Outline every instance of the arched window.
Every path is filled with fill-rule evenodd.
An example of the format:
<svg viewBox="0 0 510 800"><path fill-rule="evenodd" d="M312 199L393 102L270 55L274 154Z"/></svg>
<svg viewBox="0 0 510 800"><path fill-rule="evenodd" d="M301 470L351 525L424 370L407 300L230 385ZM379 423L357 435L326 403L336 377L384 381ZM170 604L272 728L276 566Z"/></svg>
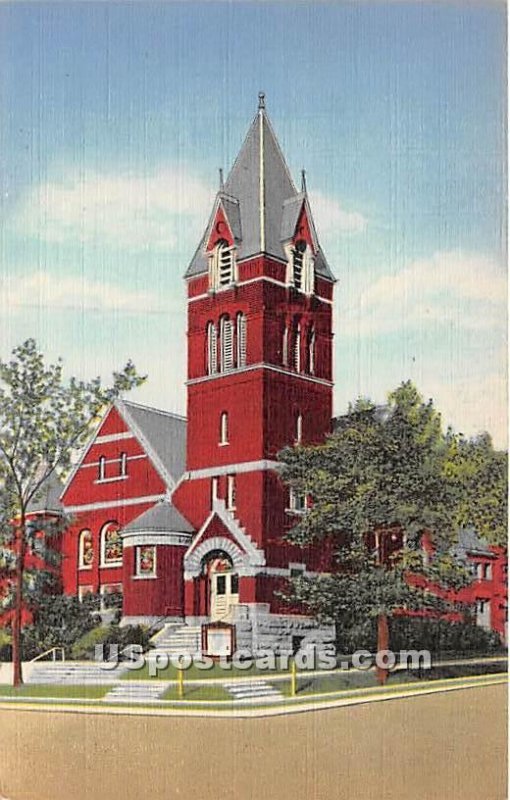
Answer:
<svg viewBox="0 0 510 800"><path fill-rule="evenodd" d="M233 325L232 320L225 316L220 319L220 326L221 372L233 369Z"/></svg>
<svg viewBox="0 0 510 800"><path fill-rule="evenodd" d="M218 368L217 357L217 336L216 325L210 321L207 326L207 374L211 375L216 373Z"/></svg>
<svg viewBox="0 0 510 800"><path fill-rule="evenodd" d="M312 327L309 333L308 340L308 371L311 375L315 374L315 331L313 327Z"/></svg>
<svg viewBox="0 0 510 800"><path fill-rule="evenodd" d="M295 440L299 445L302 441L303 425L303 418L301 413L298 413L296 420Z"/></svg>
<svg viewBox="0 0 510 800"><path fill-rule="evenodd" d="M93 564L94 554L92 534L88 528L80 532L79 537L78 560L78 568L81 570L91 569Z"/></svg>
<svg viewBox="0 0 510 800"><path fill-rule="evenodd" d="M105 480L106 460L107 459L103 456L102 455L99 459L98 466L98 480L101 481Z"/></svg>
<svg viewBox="0 0 510 800"><path fill-rule="evenodd" d="M213 249L209 254L209 287L214 290L223 287L229 287L235 280L235 247L230 245L226 240L220 238L216 243Z"/></svg>
<svg viewBox="0 0 510 800"><path fill-rule="evenodd" d="M127 475L127 453L123 452L122 452L120 456L119 465L119 473L121 477L126 477Z"/></svg>
<svg viewBox="0 0 510 800"><path fill-rule="evenodd" d="M301 291L307 294L313 294L314 288L314 262L313 253L310 247L305 240L298 240L290 252L291 282L297 290Z"/></svg>
<svg viewBox="0 0 510 800"><path fill-rule="evenodd" d="M293 279L294 287L299 290L303 290L303 277L304 256L307 246L306 242L303 240L298 240L295 245L292 251L292 257Z"/></svg>
<svg viewBox="0 0 510 800"><path fill-rule="evenodd" d="M299 323L297 323L294 328L292 346L292 365L293 369L297 372L301 372L301 327Z"/></svg>
<svg viewBox="0 0 510 800"><path fill-rule="evenodd" d="M219 286L227 286L234 282L234 248L230 246L224 239L217 244L218 252L219 276Z"/></svg>
<svg viewBox="0 0 510 800"><path fill-rule="evenodd" d="M283 366L288 366L289 361L288 352L288 336L289 332L287 324L283 330L282 343L282 362Z"/></svg>
<svg viewBox="0 0 510 800"><path fill-rule="evenodd" d="M237 367L244 367L246 364L246 345L247 327L246 318L243 313L238 313L236 321L237 323Z"/></svg>
<svg viewBox="0 0 510 800"><path fill-rule="evenodd" d="M100 534L101 550L101 567L113 567L122 565L122 539L118 524L115 522L108 522L103 527Z"/></svg>
<svg viewBox="0 0 510 800"><path fill-rule="evenodd" d="M220 418L220 429L219 434L220 432L219 441L220 445L224 445L228 444L228 416L227 412L222 412Z"/></svg>

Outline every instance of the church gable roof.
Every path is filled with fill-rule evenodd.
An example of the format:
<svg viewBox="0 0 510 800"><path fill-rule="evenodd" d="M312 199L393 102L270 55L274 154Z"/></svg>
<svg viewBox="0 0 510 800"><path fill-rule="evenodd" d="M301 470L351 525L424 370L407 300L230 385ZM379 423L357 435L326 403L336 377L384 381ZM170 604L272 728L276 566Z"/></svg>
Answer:
<svg viewBox="0 0 510 800"><path fill-rule="evenodd" d="M287 237L282 236L282 230L287 231L291 225L294 215L298 216L306 195L297 191L261 99L259 110L250 127L244 142L225 183L218 195L215 210L220 197L231 225L237 224L239 235L233 230L234 236L239 239L237 253L238 260L264 253L286 261L283 243ZM189 278L207 271L207 261L205 253L211 220L184 277ZM330 280L335 280L322 253L316 264L316 273ZM232 211L226 207L229 197ZM239 224L236 215L240 215Z"/></svg>
<svg viewBox="0 0 510 800"><path fill-rule="evenodd" d="M224 500L218 499L213 502L213 510L202 526L185 554L185 570L189 572L199 568L201 559L205 553L213 549L225 549L232 555L244 566L263 566L266 562L264 551L259 548L239 522L226 508Z"/></svg>
<svg viewBox="0 0 510 800"><path fill-rule="evenodd" d="M174 486L185 469L186 441L186 419L179 415L124 400L116 402L117 407L131 429L142 445L146 448L156 467L169 485Z"/></svg>
<svg viewBox="0 0 510 800"><path fill-rule="evenodd" d="M79 458L60 493L60 499L64 506L69 502L69 496L76 474L85 463L89 453L96 443L129 431L136 438L164 482L169 489L173 489L185 470L187 420L182 416L129 401L117 399L107 410L82 450Z"/></svg>

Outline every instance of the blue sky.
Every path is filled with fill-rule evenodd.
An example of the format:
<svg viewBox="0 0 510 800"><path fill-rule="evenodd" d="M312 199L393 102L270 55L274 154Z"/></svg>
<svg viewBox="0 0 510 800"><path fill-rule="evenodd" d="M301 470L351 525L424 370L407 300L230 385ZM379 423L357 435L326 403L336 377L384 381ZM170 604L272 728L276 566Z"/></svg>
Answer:
<svg viewBox="0 0 510 800"><path fill-rule="evenodd" d="M359 393L383 402L386 392L410 376L444 413L445 420L468 434L488 428L499 445L506 442L506 285L505 218L506 94L505 7L498 3L214 3L0 4L0 279L3 355L26 336L34 336L51 359L62 353L69 371L84 376L108 372L131 356L150 379L136 399L179 411L185 408L185 314L183 273L202 232L217 185L217 167L230 167L254 114L259 89L266 91L268 111L295 178L305 166L320 239L337 276L335 322L335 410L340 413Z"/></svg>

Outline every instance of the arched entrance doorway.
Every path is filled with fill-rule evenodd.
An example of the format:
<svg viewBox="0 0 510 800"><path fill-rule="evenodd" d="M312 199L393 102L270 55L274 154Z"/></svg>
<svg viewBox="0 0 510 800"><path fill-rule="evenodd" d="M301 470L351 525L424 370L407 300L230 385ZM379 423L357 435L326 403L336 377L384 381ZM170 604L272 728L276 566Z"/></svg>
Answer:
<svg viewBox="0 0 510 800"><path fill-rule="evenodd" d="M234 568L232 560L226 552L216 549L205 556L202 563L202 574L206 577L208 584L208 611L211 621L217 621L228 618L234 606L239 603L239 577Z"/></svg>

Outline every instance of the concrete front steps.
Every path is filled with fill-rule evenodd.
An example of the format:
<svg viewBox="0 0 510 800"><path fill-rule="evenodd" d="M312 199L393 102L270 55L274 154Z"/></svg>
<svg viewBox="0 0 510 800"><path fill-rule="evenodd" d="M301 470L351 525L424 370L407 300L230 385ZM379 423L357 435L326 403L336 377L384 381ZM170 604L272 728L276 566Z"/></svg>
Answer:
<svg viewBox="0 0 510 800"><path fill-rule="evenodd" d="M126 670L124 664L107 670L101 668L100 664L95 662L37 662L24 666L24 674L25 683L30 684L81 685L93 685L115 683Z"/></svg>
<svg viewBox="0 0 510 800"><path fill-rule="evenodd" d="M154 646L153 650L149 651L149 657L158 652L165 653L170 656L174 655L191 654L196 654L201 652L201 625L194 626L186 625L177 626L174 623L165 625L163 629L150 640Z"/></svg>
<svg viewBox="0 0 510 800"><path fill-rule="evenodd" d="M133 681L124 681L123 683L115 686L103 697L103 702L112 703L148 704L157 702L162 696L168 688L168 682L150 681L152 682L137 683Z"/></svg>
<svg viewBox="0 0 510 800"><path fill-rule="evenodd" d="M263 700L272 701L278 701L283 699L282 693L275 687L266 681L259 679L254 679L249 681L241 681L222 683L222 687L227 690L235 701L259 701Z"/></svg>

